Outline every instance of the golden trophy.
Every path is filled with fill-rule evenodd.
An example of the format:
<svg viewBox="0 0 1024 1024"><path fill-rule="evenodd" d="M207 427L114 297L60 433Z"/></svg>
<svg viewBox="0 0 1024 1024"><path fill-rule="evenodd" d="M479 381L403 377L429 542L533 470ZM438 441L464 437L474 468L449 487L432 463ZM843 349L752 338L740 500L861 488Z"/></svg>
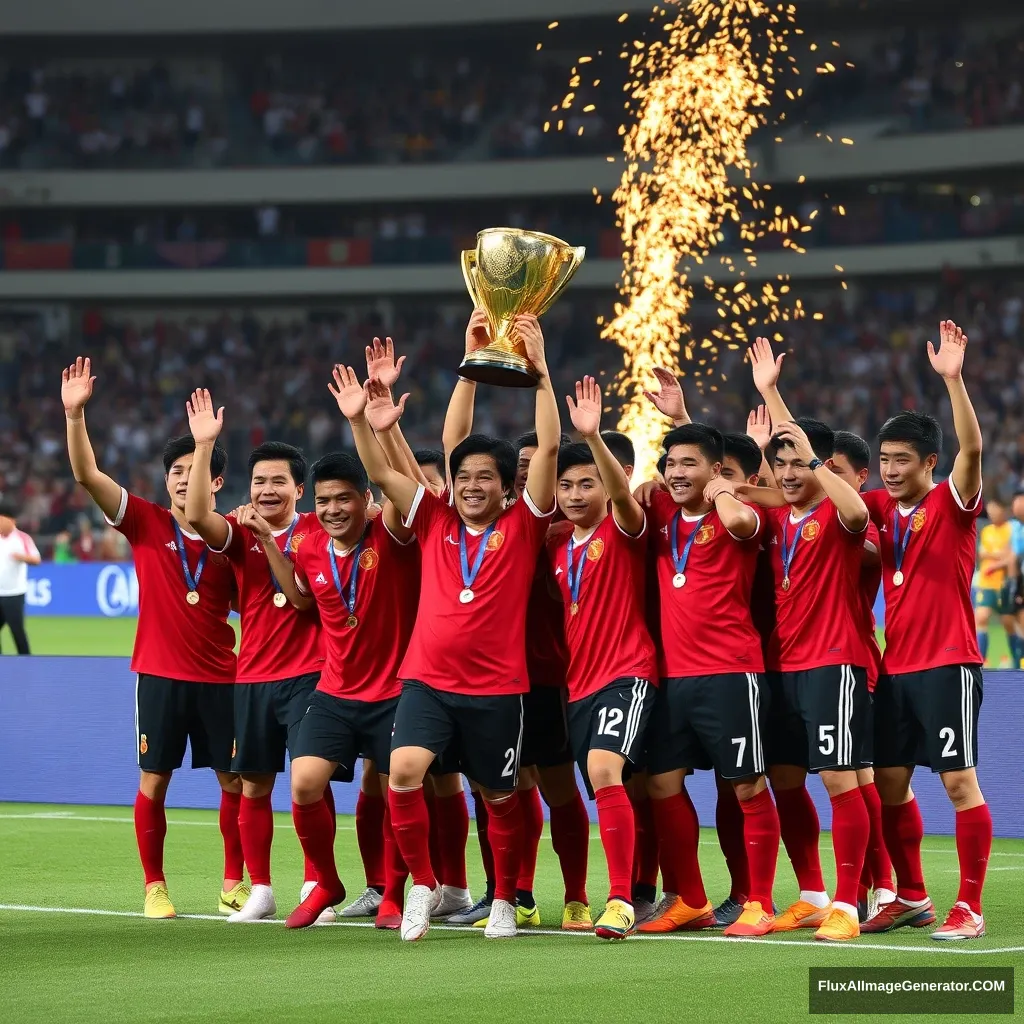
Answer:
<svg viewBox="0 0 1024 1024"><path fill-rule="evenodd" d="M518 337L513 320L517 314L532 313L538 317L548 310L566 287L585 257L585 247L573 247L552 235L520 229L498 227L479 231L476 249L463 251L461 262L465 282L475 307L483 307L488 317L491 341L487 346L466 356L459 371L462 376L476 382L506 387L534 387L539 375L526 356L524 345Z"/></svg>

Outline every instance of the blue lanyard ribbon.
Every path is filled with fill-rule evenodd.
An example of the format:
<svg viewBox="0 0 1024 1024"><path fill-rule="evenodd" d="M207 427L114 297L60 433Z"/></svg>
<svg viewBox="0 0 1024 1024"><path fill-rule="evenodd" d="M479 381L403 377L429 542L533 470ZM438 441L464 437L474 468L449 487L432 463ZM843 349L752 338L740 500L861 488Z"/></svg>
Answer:
<svg viewBox="0 0 1024 1024"><path fill-rule="evenodd" d="M287 532L283 549L284 556L290 561L289 552L292 537L300 517L296 514ZM271 569L271 579L275 592L281 593L282 589ZM332 550L333 548L333 540L332 542Z"/></svg>
<svg viewBox="0 0 1024 1024"><path fill-rule="evenodd" d="M706 515L701 517L697 520L680 556L678 545L678 529L682 519L682 513L680 509L675 514L671 527L671 550L673 563L677 574L684 573L690 552L702 523Z"/></svg>
<svg viewBox="0 0 1024 1024"><path fill-rule="evenodd" d="M486 529L481 537L472 569L469 567L466 536L466 528L464 524L460 524L459 544L460 550L460 562L463 585L465 589L470 589L478 576L486 550L488 541L495 528L496 523L492 523Z"/></svg>
<svg viewBox="0 0 1024 1024"><path fill-rule="evenodd" d="M790 518L788 514L783 525L781 545L781 554L783 566L783 575L785 579L789 578L791 565L795 556L795 552L801 533L801 528L804 521L817 510L817 506L809 511L797 522L792 545L788 547L788 528L790 524Z"/></svg>
<svg viewBox="0 0 1024 1024"><path fill-rule="evenodd" d="M898 504L894 511L893 531L894 547L894 560L895 570L899 573L904 558L912 531L911 526L914 515L923 503L923 499L914 508L907 518L907 528L901 539L900 532L900 514Z"/></svg>
<svg viewBox="0 0 1024 1024"><path fill-rule="evenodd" d="M353 556L352 568L349 579L347 597L341 582L339 570L337 564L333 538L329 538L328 550L334 584L350 615L354 613L357 594L357 582L359 567L359 561L365 538L365 532L356 547Z"/></svg>
<svg viewBox="0 0 1024 1024"><path fill-rule="evenodd" d="M189 570L185 540L181 529L176 519L172 517L172 523L175 533L177 550L179 554L186 586L191 593L197 591L201 576L210 550L205 547L200 555L194 575Z"/></svg>
<svg viewBox="0 0 1024 1024"><path fill-rule="evenodd" d="M567 579L571 600L574 605L578 603L587 551L590 545L590 539L583 545L578 559L575 566L573 557L576 544L574 538L570 535L567 551Z"/></svg>

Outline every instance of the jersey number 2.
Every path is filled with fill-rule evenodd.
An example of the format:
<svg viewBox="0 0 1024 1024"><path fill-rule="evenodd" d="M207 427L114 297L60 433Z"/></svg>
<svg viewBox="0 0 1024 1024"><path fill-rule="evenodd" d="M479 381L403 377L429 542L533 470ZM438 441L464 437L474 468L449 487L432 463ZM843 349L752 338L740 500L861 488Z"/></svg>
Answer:
<svg viewBox="0 0 1024 1024"><path fill-rule="evenodd" d="M957 756L957 751L953 746L956 736L955 730L949 727L945 727L939 730L939 736L940 740L944 740L945 744L940 755L944 758Z"/></svg>
<svg viewBox="0 0 1024 1024"><path fill-rule="evenodd" d="M514 775L516 751L515 748L508 748L505 753L506 763L502 773L502 777L511 777Z"/></svg>
<svg viewBox="0 0 1024 1024"><path fill-rule="evenodd" d="M613 708L609 709L602 707L598 709L599 722L598 729L599 735L605 735L617 738L620 736L619 727L623 720L623 713L621 709L617 708Z"/></svg>

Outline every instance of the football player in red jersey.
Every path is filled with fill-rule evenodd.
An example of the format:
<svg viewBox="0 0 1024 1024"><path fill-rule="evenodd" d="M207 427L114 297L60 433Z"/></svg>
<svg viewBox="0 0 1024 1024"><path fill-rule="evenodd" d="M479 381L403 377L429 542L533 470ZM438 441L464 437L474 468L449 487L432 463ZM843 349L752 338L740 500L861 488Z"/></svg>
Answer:
<svg viewBox="0 0 1024 1024"><path fill-rule="evenodd" d="M541 330L535 317L522 315L514 322L532 363L540 373L537 395L538 450L532 461L522 498L508 505L514 492L515 454L510 444L482 435L471 435L450 453L453 505L447 504L389 466L365 419L366 392L350 368L336 367L334 393L342 412L349 418L360 455L372 479L394 503L422 545L423 571L417 619L402 668L403 690L396 716L388 796L395 835L414 882L407 899L400 933L406 941L423 937L440 896L429 854L429 822L421 781L437 755L456 741L465 773L476 781L488 803L490 842L495 856L496 890L485 935L494 938L516 935L515 889L521 860L521 814L515 788L522 734L522 693L528 689L525 656L525 612L537 557L554 508L554 482L559 434L558 412L547 373Z"/></svg>
<svg viewBox="0 0 1024 1024"><path fill-rule="evenodd" d="M609 871L609 899L605 910L594 926L598 938L624 939L635 927L632 891L635 831L632 807L622 782L626 768L643 748L643 738L653 701L650 689L655 667L655 650L643 618L647 540L645 512L630 492L627 476L600 435L601 392L593 377L576 383L576 398L567 398L572 422L587 443L563 448L558 454L558 507L573 526L548 536L547 546L552 572L562 595L568 653L569 731L573 752L596 798L600 831Z"/></svg>
<svg viewBox="0 0 1024 1024"><path fill-rule="evenodd" d="M250 504L236 515L223 516L212 509L205 469L223 426L223 408L216 410L208 390L195 390L187 406L190 428L196 444L195 473L190 476L185 512L190 524L215 553L225 554L234 568L239 591L242 632L234 697L235 751L231 767L242 776L243 788L239 824L252 890L245 906L227 918L230 923L249 922L276 915L270 868L274 824L271 796L277 774L285 770L285 749L293 750L300 724L323 667L320 622L315 610L301 611L290 605L273 572L275 562L289 570L295 542L319 527L314 513L298 514L295 503L302 496L306 465L300 450L279 442L265 442L249 454ZM307 860L305 890L315 886L315 870ZM270 527L269 538L263 534L261 521Z"/></svg>
<svg viewBox="0 0 1024 1024"><path fill-rule="evenodd" d="M834 433L827 425L806 418L794 422L777 388L783 357L774 357L768 340L759 337L750 352L754 383L765 401L774 427L770 461L787 505L766 510L776 588L776 622L766 657L772 689L769 745L770 776L787 849L801 885L801 898L775 921L775 931L817 926L816 939L841 942L859 936L857 900L869 829L868 811L858 787L856 769L869 765L870 698L867 691L868 646L858 614L860 572L869 517L862 497L829 468L834 451ZM820 774L832 802L837 881L835 901L830 908L823 883L817 849L818 820L805 785L808 770Z"/></svg>
<svg viewBox="0 0 1024 1024"><path fill-rule="evenodd" d="M80 358L63 372L61 395L66 414L68 450L73 473L111 523L131 544L139 586L139 616L131 667L138 677L136 692L136 741L141 774L134 810L135 830L147 888L144 909L146 918L174 918L162 865L166 830L165 797L174 770L181 767L187 742L191 745L192 768L212 767L222 787L220 822L225 852L224 878L219 907L228 914L244 906L248 890L243 880L243 858L238 826L241 781L230 772L233 737L234 632L226 620L235 594L234 577L226 559L210 555L201 539L192 533L185 515L186 488L194 463L194 442L190 436L169 439L162 454L170 509L133 495L99 469L86 429L84 411L95 387L89 359ZM209 503L222 486L227 454L219 445L211 450L207 467Z"/></svg>
<svg viewBox="0 0 1024 1024"><path fill-rule="evenodd" d="M885 931L902 925L925 926L935 920L921 869L922 819L910 786L915 762L939 774L955 810L960 886L956 902L934 938L944 940L974 939L985 934L981 897L992 840L992 820L976 777L978 713L982 698L982 662L975 633L971 595L976 546L976 521L982 509L982 434L962 377L967 338L952 320L940 323L940 345L928 344L928 359L948 390L959 449L948 478L940 484L932 478L942 449L942 431L934 418L917 412L901 412L887 421L879 432L881 476L885 489L867 493L864 498L880 533L886 612L886 644L875 702L875 782L882 800L884 836L896 872L897 897L864 925L864 931Z"/></svg>

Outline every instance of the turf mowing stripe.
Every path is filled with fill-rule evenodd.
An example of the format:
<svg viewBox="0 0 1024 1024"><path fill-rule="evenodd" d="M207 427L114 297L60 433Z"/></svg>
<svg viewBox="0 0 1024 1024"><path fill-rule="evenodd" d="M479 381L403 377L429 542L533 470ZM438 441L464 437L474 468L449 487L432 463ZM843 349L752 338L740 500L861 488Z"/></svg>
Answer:
<svg viewBox="0 0 1024 1024"><path fill-rule="evenodd" d="M937 946L915 946L867 943L823 943L814 947L857 949L867 951L877 950L961 955L1024 952L1024 947L1005 947L994 949L961 948L947 945ZM739 943L807 948L808 944L804 942L763 938L728 937L721 935L691 935L676 933L672 934L632 935L630 940L649 941L704 942L735 944ZM0 904L0 911L142 918L146 915L136 911L116 911L86 908L66 908ZM563 938L593 938L593 933L532 928L519 930L519 936L557 936ZM359 928L374 928L373 922L337 921L320 927ZM459 932L470 934L481 931L472 927L432 924L431 930ZM177 919L224 922L224 915L178 914ZM273 925L284 925L282 919L267 919L250 923Z"/></svg>

